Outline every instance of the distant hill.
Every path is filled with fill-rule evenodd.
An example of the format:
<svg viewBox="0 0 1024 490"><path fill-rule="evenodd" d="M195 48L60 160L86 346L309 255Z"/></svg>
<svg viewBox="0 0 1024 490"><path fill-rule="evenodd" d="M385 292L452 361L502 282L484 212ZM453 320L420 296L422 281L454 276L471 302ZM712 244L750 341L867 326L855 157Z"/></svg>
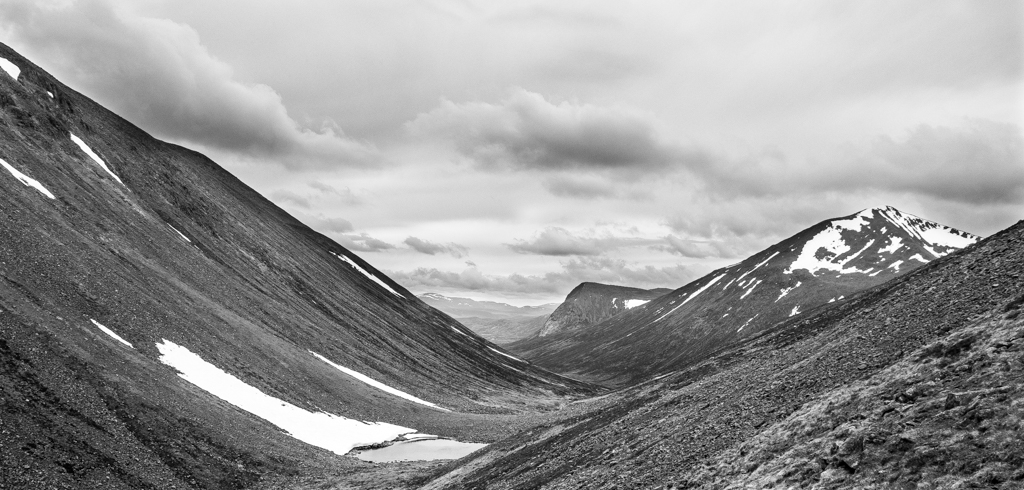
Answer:
<svg viewBox="0 0 1024 490"><path fill-rule="evenodd" d="M572 332L582 330L628 310L642 305L655 298L671 292L671 289L660 288L650 290L589 282L584 282L572 290L554 312L550 315L537 336L543 337L558 333Z"/></svg>
<svg viewBox="0 0 1024 490"><path fill-rule="evenodd" d="M597 381L619 384L694 363L731 342L757 334L780 321L801 315L825 304L840 302L857 292L906 273L977 241L978 237L900 211L892 207L880 207L821 222L734 265L713 272L685 286L586 329L528 339L514 344L515 353L548 369Z"/></svg>
<svg viewBox="0 0 1024 490"><path fill-rule="evenodd" d="M504 303L489 301L481 301L459 297L450 297L435 293L426 293L418 296L424 302L446 313L489 341L499 344L508 344L534 335L542 328L547 317L559 305L554 303L534 306L515 306Z"/></svg>
<svg viewBox="0 0 1024 490"><path fill-rule="evenodd" d="M532 306L515 306L504 303L489 301L481 301L459 297L450 297L435 293L426 293L417 296L423 301L457 319L472 317L496 319L518 317L534 317L551 314L559 304L554 303Z"/></svg>

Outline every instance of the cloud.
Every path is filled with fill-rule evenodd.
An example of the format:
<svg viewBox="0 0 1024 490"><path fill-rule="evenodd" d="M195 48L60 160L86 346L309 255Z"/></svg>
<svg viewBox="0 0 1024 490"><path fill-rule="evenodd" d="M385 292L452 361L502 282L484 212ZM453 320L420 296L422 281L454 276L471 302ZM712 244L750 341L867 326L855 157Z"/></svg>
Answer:
<svg viewBox="0 0 1024 490"><path fill-rule="evenodd" d="M650 247L653 249L667 252L690 258L707 258L711 257L728 258L734 258L740 256L741 251L737 250L735 243L731 245L725 242L717 240L701 240L685 239L672 235L668 235L665 239L667 245L658 245Z"/></svg>
<svg viewBox="0 0 1024 490"><path fill-rule="evenodd" d="M277 203L291 203L302 208L309 209L311 206L308 199L294 192L282 189L274 191L270 194L270 198Z"/></svg>
<svg viewBox="0 0 1024 490"><path fill-rule="evenodd" d="M544 187L555 196L580 199L613 198L619 196L619 192L615 185L607 180L594 177L590 177L570 175L562 175L547 179L544 183Z"/></svg>
<svg viewBox="0 0 1024 490"><path fill-rule="evenodd" d="M336 217L324 217L317 219L315 224L316 228L324 231L336 233L343 233L353 231L353 225L347 220Z"/></svg>
<svg viewBox="0 0 1024 490"><path fill-rule="evenodd" d="M473 267L457 272L441 271L435 268L420 268L410 271L389 271L387 275L410 290L436 290L481 291L517 295L565 294L580 283L588 281L645 288L666 287L676 289L696 279L698 275L688 267L681 265L659 268L651 266L633 267L625 261L599 257L583 257L561 261L561 270L540 275L511 274L506 276L488 275Z"/></svg>
<svg viewBox="0 0 1024 490"><path fill-rule="evenodd" d="M536 238L531 241L517 240L516 243L505 245L510 249L518 253L557 256L582 255L597 255L603 253L606 248L600 239L590 239L578 237L572 234L566 229L558 227L544 229Z"/></svg>
<svg viewBox="0 0 1024 490"><path fill-rule="evenodd" d="M656 169L680 162L695 165L704 164L703 156L666 143L657 133L653 116L623 107L605 107L566 101L554 105L538 93L516 88L507 98L497 103L478 102L456 103L444 99L435 110L419 115L406 126L414 133L450 141L461 154L488 168L536 169L547 170L584 169L610 170L623 169Z"/></svg>
<svg viewBox="0 0 1024 490"><path fill-rule="evenodd" d="M466 247L454 243L442 244L435 243L415 237L411 236L405 239L403 243L420 253L431 255L435 255L441 253L449 254L456 258L462 258L469 252Z"/></svg>
<svg viewBox="0 0 1024 490"><path fill-rule="evenodd" d="M374 165L382 158L372 145L350 139L331 121L327 120L317 129L303 128L289 116L280 95L266 85L238 81L229 65L210 54L193 28L169 20L137 16L104 0L84 0L53 5L27 0L10 0L0 3L0 24L13 43L27 45L33 54L38 53L53 66L47 67L56 74L73 73L81 88L106 106L161 137L262 160L271 160L290 169L321 168Z"/></svg>
<svg viewBox="0 0 1024 490"><path fill-rule="evenodd" d="M363 198L357 195L350 188L346 187L339 189L322 182L310 182L309 186L323 194L334 197L340 200L342 203L352 205L360 205L364 204Z"/></svg>
<svg viewBox="0 0 1024 490"><path fill-rule="evenodd" d="M379 252L396 248L395 245L386 242L372 237L365 233L358 234L335 234L334 237L338 243L350 250L364 252Z"/></svg>

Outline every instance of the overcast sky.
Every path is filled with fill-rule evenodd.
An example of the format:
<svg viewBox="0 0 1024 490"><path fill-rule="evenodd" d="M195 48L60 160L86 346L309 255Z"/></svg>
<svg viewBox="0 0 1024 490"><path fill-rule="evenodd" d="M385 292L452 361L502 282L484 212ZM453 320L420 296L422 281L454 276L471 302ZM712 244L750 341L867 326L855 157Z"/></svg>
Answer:
<svg viewBox="0 0 1024 490"><path fill-rule="evenodd" d="M829 1L434 1L98 0L1 0L0 38L66 83L163 139L202 151L301 220L357 253L411 290L527 304L559 301L582 280L642 287L679 287L718 267L741 259L822 220L882 204L984 236L1024 219L1024 2L1009 0Z"/></svg>

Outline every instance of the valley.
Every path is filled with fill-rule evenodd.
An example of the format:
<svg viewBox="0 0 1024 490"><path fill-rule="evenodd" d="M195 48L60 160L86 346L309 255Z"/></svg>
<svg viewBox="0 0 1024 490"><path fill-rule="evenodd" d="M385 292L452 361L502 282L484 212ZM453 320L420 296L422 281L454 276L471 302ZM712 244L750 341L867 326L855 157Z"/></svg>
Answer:
<svg viewBox="0 0 1024 490"><path fill-rule="evenodd" d="M1024 427L1024 220L985 238L884 205L821 221L739 261L668 289L582 281L560 303L525 307L433 293L415 294L351 248L309 227L202 154L154 137L58 80L10 47L0 43L0 377L0 488L201 489L423 488L427 489L746 488L1017 488L1024 484ZM505 245L516 250L551 250L524 241ZM451 244L440 247L461 261L465 250ZM406 240L430 252L427 241Z"/></svg>

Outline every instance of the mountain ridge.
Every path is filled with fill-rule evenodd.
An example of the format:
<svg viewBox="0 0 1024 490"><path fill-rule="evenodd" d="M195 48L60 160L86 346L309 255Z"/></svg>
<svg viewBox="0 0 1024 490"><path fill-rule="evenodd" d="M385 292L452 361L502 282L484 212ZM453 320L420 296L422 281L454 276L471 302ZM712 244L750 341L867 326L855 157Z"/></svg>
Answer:
<svg viewBox="0 0 1024 490"><path fill-rule="evenodd" d="M527 339L513 346L522 357L554 371L592 381L620 385L694 362L720 346L753 335L778 322L832 302L840 301L859 290L881 283L976 241L976 236L887 207L869 208L851 215L824 220L733 265L718 269L672 292L579 332Z"/></svg>

